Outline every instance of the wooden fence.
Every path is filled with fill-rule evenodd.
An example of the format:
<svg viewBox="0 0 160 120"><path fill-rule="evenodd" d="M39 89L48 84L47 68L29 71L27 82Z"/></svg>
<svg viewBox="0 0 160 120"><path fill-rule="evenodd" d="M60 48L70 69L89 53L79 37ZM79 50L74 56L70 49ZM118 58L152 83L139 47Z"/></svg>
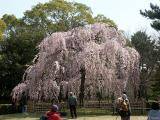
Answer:
<svg viewBox="0 0 160 120"><path fill-rule="evenodd" d="M116 113L116 109L114 104L110 103L104 101L99 103L98 101L89 101L85 103L83 108L85 109L90 108L104 109L113 113L114 114ZM28 101L27 110L29 112L43 112L48 111L51 105L51 103L37 102ZM142 102L138 102L130 103L131 107L131 112L134 114L146 114L146 113L149 108L146 107L146 103L141 101ZM67 107L67 103L64 102L57 105L62 109L66 109Z"/></svg>

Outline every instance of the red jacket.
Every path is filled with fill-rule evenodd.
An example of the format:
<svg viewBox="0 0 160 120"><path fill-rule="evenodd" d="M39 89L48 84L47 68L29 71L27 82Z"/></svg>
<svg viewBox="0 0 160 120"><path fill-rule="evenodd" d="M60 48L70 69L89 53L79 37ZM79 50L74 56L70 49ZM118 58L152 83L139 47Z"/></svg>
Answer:
<svg viewBox="0 0 160 120"><path fill-rule="evenodd" d="M59 114L58 112L48 112L47 114L48 120L62 120L62 119Z"/></svg>

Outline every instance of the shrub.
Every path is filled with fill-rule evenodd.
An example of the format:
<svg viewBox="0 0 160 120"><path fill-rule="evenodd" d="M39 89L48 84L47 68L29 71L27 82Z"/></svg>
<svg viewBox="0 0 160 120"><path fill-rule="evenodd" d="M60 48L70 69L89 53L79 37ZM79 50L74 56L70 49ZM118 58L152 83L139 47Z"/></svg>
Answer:
<svg viewBox="0 0 160 120"><path fill-rule="evenodd" d="M13 106L10 104L1 104L0 107L0 115L7 114L18 113L19 109L18 107Z"/></svg>

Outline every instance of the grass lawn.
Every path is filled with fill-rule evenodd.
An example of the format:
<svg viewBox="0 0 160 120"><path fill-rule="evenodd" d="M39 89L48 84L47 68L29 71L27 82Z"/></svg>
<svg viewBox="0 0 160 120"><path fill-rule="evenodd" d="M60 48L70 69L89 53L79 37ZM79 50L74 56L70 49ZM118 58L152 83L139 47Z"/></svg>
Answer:
<svg viewBox="0 0 160 120"><path fill-rule="evenodd" d="M14 114L4 115L0 115L0 120L39 120L39 116L42 116L39 114L34 114L28 113L30 114ZM108 115L104 116L97 116L93 115L95 116L91 115L93 116L88 117L90 116L86 116L84 117L82 116L77 118L76 120L120 120L120 117ZM148 118L145 116L131 116L131 120L145 120ZM69 118L67 119L69 120Z"/></svg>

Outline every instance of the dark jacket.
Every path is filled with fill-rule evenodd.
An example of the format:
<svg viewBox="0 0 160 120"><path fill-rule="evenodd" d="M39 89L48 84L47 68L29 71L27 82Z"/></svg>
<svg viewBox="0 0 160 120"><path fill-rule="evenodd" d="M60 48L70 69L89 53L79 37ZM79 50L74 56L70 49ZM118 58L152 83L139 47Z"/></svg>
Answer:
<svg viewBox="0 0 160 120"><path fill-rule="evenodd" d="M72 105L76 106L77 104L77 100L75 96L69 96L68 100L68 104L71 105Z"/></svg>

